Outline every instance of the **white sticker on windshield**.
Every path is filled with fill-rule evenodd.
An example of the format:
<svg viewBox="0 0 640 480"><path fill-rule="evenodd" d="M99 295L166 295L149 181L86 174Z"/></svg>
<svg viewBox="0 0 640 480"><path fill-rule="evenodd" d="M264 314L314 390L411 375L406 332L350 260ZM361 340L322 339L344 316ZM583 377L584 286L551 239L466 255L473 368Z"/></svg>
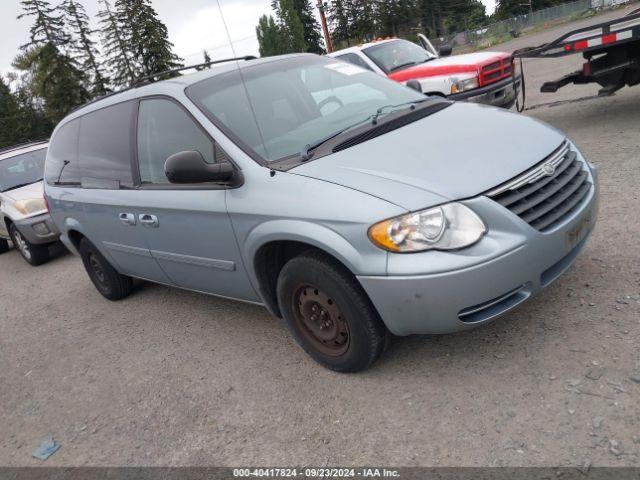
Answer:
<svg viewBox="0 0 640 480"><path fill-rule="evenodd" d="M326 69L327 68L346 75L353 75L365 72L366 70L362 68L352 64L344 62L337 62L326 65Z"/></svg>

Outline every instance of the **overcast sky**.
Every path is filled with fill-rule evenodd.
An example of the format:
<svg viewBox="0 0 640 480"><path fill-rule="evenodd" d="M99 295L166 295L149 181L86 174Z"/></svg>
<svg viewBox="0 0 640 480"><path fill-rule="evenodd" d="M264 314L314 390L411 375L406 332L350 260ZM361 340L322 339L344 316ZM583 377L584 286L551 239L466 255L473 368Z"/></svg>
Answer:
<svg viewBox="0 0 640 480"><path fill-rule="evenodd" d="M202 58L202 50L207 49L213 59L232 55L230 44L224 28L216 0L152 0L153 5L162 20L168 27L170 39L174 44L176 53L188 63L198 63ZM258 45L255 35L255 27L260 16L270 13L270 0L219 0L224 17L228 25L235 52L238 56L258 53ZM0 0L0 35L2 48L0 50L0 73L4 74L11 69L11 63L21 45L27 42L32 18L15 19L20 12L19 0ZM98 8L98 0L80 0L90 17L94 18ZM481 0L487 5L488 13L493 13L495 0ZM51 0L51 4L57 4L56 0Z"/></svg>

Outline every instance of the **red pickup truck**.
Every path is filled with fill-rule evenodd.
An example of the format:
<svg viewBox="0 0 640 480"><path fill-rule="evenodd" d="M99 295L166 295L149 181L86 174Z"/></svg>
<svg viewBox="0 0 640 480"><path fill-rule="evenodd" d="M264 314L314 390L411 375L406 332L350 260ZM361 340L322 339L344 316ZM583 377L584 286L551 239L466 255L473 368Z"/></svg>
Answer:
<svg viewBox="0 0 640 480"><path fill-rule="evenodd" d="M422 47L404 39L385 39L333 52L328 55L372 71L418 90L428 95L438 95L457 100L463 100L507 108L511 108L515 103L520 86L521 77L514 74L515 63L511 54L502 52L482 52L460 55L451 55L451 47L443 47L438 54L426 38L421 36Z"/></svg>

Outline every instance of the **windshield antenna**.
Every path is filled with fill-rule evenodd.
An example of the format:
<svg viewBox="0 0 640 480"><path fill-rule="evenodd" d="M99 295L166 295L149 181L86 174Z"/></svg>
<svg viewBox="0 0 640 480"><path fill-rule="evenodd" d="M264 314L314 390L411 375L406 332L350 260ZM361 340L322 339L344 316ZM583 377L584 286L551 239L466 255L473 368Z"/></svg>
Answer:
<svg viewBox="0 0 640 480"><path fill-rule="evenodd" d="M254 108L253 103L251 100L239 62L231 36L220 4L220 0L216 0L221 17L233 56L235 58L238 71L248 103L258 131L264 149L267 157L269 157L261 126L258 121Z"/></svg>

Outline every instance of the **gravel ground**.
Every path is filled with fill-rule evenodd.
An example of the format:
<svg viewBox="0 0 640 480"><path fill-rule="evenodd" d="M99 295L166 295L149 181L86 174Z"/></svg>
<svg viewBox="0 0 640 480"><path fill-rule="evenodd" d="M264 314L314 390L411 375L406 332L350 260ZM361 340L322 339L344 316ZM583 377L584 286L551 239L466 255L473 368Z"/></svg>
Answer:
<svg viewBox="0 0 640 480"><path fill-rule="evenodd" d="M261 308L149 284L140 284L133 296L117 304L104 301L91 285L78 259L61 253L54 261L34 271L12 251L0 258L0 465L41 465L30 453L50 434L63 445L44 465L398 465L534 466L545 465L640 465L640 243L638 239L640 128L640 88L625 89L612 98L570 101L595 94L597 87L570 87L550 97L536 92L541 82L569 72L580 59L527 61L530 114L565 131L599 169L601 181L600 221L586 248L569 272L535 299L484 328L452 336L399 338L379 363L361 375L335 375L315 364L296 346L281 323ZM506 44L504 49L544 42L570 27L565 26Z"/></svg>

